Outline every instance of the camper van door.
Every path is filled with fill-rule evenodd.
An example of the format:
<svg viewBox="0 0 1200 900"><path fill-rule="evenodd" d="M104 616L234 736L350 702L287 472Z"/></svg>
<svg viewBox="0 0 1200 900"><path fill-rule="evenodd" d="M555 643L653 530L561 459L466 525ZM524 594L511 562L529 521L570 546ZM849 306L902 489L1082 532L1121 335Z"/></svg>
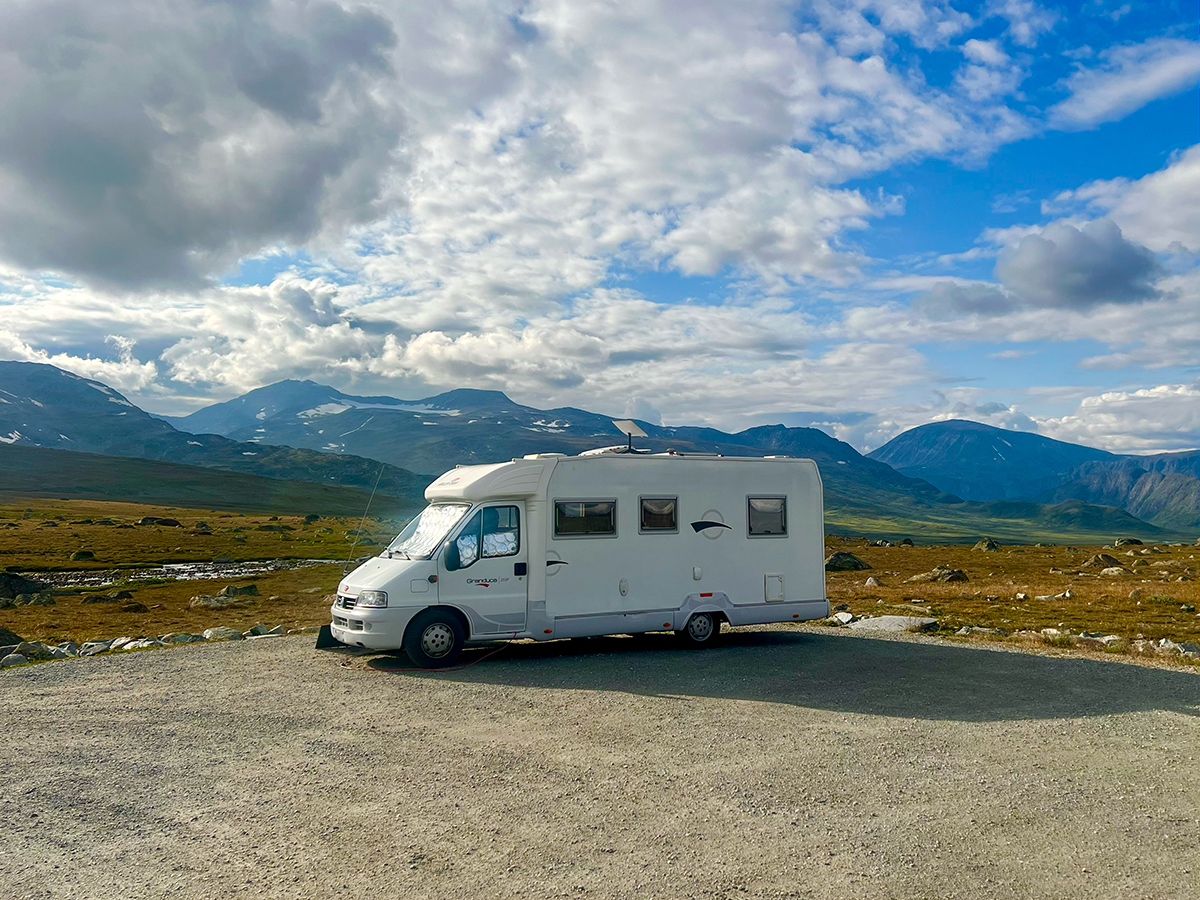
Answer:
<svg viewBox="0 0 1200 900"><path fill-rule="evenodd" d="M471 619L471 634L502 634L522 631L525 627L528 577L527 525L523 500L489 502L474 510L453 534L440 555L438 569L438 602L462 608Z"/></svg>

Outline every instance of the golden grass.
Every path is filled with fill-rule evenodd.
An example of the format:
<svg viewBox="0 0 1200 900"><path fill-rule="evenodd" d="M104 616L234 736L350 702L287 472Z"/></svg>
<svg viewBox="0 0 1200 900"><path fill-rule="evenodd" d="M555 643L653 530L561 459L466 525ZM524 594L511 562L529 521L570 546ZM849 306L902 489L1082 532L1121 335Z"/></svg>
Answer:
<svg viewBox="0 0 1200 900"><path fill-rule="evenodd" d="M347 533L359 527L359 519L332 516L306 525L303 516L279 516L242 514L118 502L22 498L0 497L0 566L19 571L83 570L152 565L168 562L210 562L220 557L238 560L276 559L347 559L355 538ZM395 535L396 525L369 518L363 526L366 538L374 543L359 543L353 554L359 556L375 552ZM183 527L134 526L144 515L178 520ZM77 550L91 551L95 558L83 561L70 560ZM196 524L204 521L212 530L211 534L197 533ZM260 530L264 528L287 527L286 531ZM113 525L96 524L103 519L112 520ZM93 524L73 524L90 518Z"/></svg>
<svg viewBox="0 0 1200 900"><path fill-rule="evenodd" d="M955 630L965 625L1002 629L1008 632L1054 628L1115 634L1128 640L1169 638L1178 642L1200 642L1200 622L1195 614L1200 588L1197 578L1197 547L1187 546L1130 547L1106 550L1102 547L1002 547L996 552L979 551L958 544L909 547L870 547L865 539L828 538L827 549L849 551L873 567L869 570L827 574L827 594L834 607L845 604L854 615L906 614L937 617L941 630ZM968 582L903 584L907 577L932 570L938 564L961 569L970 577ZM1099 568L1082 565L1097 552L1107 552L1127 566L1140 559L1146 563L1124 576L1099 576ZM866 588L866 578L874 576L882 586ZM1036 599L1061 594L1071 590L1070 599ZM1016 601L1017 593L1028 594L1029 600Z"/></svg>

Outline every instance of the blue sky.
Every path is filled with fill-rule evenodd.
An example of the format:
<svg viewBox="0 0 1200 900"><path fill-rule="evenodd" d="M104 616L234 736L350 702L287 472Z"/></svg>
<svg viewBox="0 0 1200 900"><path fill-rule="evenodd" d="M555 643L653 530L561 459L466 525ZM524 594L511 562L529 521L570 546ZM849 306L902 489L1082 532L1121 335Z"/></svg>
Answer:
<svg viewBox="0 0 1200 900"><path fill-rule="evenodd" d="M411 4L274 0L260 4L66 0L5 5L0 21L0 357L46 361L111 384L151 411L181 413L284 378L312 378L352 392L416 398L454 387L497 388L530 405L569 405L686 425L816 424L865 450L925 421L961 417L1132 453L1200 445L1200 60L1195 3L827 0L807 3L445 3L435 11Z"/></svg>

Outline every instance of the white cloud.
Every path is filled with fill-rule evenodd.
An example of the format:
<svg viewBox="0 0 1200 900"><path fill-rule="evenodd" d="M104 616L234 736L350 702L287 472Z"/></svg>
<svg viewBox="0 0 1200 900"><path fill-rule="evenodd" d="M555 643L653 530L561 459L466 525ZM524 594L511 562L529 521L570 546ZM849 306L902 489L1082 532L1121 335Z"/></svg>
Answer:
<svg viewBox="0 0 1200 900"><path fill-rule="evenodd" d="M1180 154L1164 168L1133 181L1123 178L1093 181L1076 189L1061 192L1043 205L1043 212L1054 213L1080 207L1090 212L1103 214L1117 223L1127 236L1160 253L1171 251L1173 245L1178 245L1194 253L1200 250L1200 163L1200 145L1195 145Z"/></svg>
<svg viewBox="0 0 1200 900"><path fill-rule="evenodd" d="M1195 448L1200 445L1200 387L1194 384L1168 384L1130 391L1110 391L1084 398L1071 415L1039 419L1039 432L1054 438L1098 447L1115 452L1133 453Z"/></svg>
<svg viewBox="0 0 1200 900"><path fill-rule="evenodd" d="M1196 83L1200 76L1200 43L1178 38L1155 38L1136 45L1113 47L1101 53L1101 64L1093 68L1080 68L1063 83L1071 95L1049 110L1048 117L1052 126L1066 130L1085 129L1119 119L1154 100L1174 94Z"/></svg>
<svg viewBox="0 0 1200 900"><path fill-rule="evenodd" d="M967 58L973 62L990 66L1000 66L1010 63L1010 58L1001 47L998 41L985 41L973 38L964 42L960 49Z"/></svg>
<svg viewBox="0 0 1200 900"><path fill-rule="evenodd" d="M994 0L989 5L988 10L991 15L1007 19L1009 23L1007 34L1012 41L1020 46L1029 47L1035 46L1041 35L1050 31L1059 18L1058 14L1039 5L1031 0Z"/></svg>

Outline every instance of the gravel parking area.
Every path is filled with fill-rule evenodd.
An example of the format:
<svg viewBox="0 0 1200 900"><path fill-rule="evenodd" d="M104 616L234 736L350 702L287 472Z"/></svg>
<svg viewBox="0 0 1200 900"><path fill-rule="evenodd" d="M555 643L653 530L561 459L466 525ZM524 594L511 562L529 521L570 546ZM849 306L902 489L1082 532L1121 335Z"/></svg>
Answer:
<svg viewBox="0 0 1200 900"><path fill-rule="evenodd" d="M1198 676L1186 671L805 629L765 629L730 633L720 649L689 653L664 636L511 645L475 666L443 674L404 670L406 658L314 652L311 638L290 637L67 661L0 672L0 815L3 819L0 897L156 896L647 897L1197 897L1198 863Z"/></svg>

